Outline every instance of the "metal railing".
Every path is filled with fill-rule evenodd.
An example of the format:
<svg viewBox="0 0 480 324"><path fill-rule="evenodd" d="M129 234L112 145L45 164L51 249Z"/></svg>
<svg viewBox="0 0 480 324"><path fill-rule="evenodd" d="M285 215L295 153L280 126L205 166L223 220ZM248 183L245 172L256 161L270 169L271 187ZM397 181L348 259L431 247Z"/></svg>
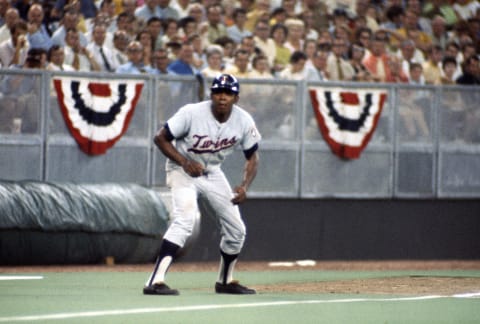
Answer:
<svg viewBox="0 0 480 324"><path fill-rule="evenodd" d="M254 197L319 198L324 197L359 198L480 198L480 87L456 87L414 86L397 84L315 83L303 81L241 79L240 105L252 114L263 137L259 172L249 194ZM30 70L0 70L0 179L17 181L28 180L87 183L132 182L151 187L163 187L165 182L164 157L153 145L152 138L158 127L182 105L198 100L199 84L193 77L179 76L125 75L94 73L67 73ZM143 80L144 86L128 131L105 155L90 156L81 152L65 125L52 84L52 78L57 77L88 77L94 80ZM357 160L344 160L334 155L322 137L314 115L308 92L309 88L318 86L351 91L370 88L386 90L387 101L370 142ZM244 160L242 152L235 152L223 165L233 185L241 179Z"/></svg>

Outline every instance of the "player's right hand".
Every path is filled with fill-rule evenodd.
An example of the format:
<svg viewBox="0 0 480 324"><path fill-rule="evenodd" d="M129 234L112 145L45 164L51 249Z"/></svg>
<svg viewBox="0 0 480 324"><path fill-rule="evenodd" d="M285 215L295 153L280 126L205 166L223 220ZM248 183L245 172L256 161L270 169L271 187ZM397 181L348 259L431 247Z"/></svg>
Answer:
<svg viewBox="0 0 480 324"><path fill-rule="evenodd" d="M204 169L203 165L196 161L187 159L185 163L182 164L182 167L184 171L188 174L193 177L198 177L204 174Z"/></svg>

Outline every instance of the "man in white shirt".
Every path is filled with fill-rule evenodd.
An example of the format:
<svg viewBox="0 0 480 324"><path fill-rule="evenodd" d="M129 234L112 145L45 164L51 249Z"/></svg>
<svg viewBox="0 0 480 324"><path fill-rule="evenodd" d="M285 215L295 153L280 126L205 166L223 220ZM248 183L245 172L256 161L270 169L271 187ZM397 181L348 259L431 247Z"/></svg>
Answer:
<svg viewBox="0 0 480 324"><path fill-rule="evenodd" d="M128 56L126 52L128 44L129 44L129 37L126 31L122 30L117 30L114 34L113 39L114 47L112 48L112 52L114 65L118 67L119 66L124 64L128 62Z"/></svg>
<svg viewBox="0 0 480 324"><path fill-rule="evenodd" d="M13 26L19 19L19 13L17 9L15 8L10 8L6 11L5 18L5 23L4 25L0 27L0 43L1 43L6 40L9 40L11 36L10 30Z"/></svg>
<svg viewBox="0 0 480 324"><path fill-rule="evenodd" d="M46 69L50 71L74 71L73 67L67 64L64 64L64 59L65 55L63 47L62 47L58 45L52 45L47 54L48 65L47 65Z"/></svg>
<svg viewBox="0 0 480 324"><path fill-rule="evenodd" d="M254 34L254 38L255 46L261 50L263 54L267 56L268 60L269 66L274 67L274 60L276 56L276 47L275 43L273 39L269 37L270 33L270 26L267 20L259 20L255 25Z"/></svg>
<svg viewBox="0 0 480 324"><path fill-rule="evenodd" d="M24 21L20 20L14 24L11 30L12 33L11 38L1 43L0 44L0 62L3 67L8 67L12 65L17 65L21 66L24 64L27 57L27 53L30 47L29 43L26 37L27 31L27 25Z"/></svg>
<svg viewBox="0 0 480 324"><path fill-rule="evenodd" d="M109 72L114 72L117 67L116 62L113 57L113 53L110 48L104 45L106 34L106 26L102 25L95 25L92 31L92 41L88 44L86 48L90 52L100 68L100 71Z"/></svg>
<svg viewBox="0 0 480 324"><path fill-rule="evenodd" d="M64 63L71 65L76 71L100 71L100 67L95 60L90 52L86 48L81 46L79 39L79 32L75 29L68 29L65 40L66 44L65 49L65 56Z"/></svg>

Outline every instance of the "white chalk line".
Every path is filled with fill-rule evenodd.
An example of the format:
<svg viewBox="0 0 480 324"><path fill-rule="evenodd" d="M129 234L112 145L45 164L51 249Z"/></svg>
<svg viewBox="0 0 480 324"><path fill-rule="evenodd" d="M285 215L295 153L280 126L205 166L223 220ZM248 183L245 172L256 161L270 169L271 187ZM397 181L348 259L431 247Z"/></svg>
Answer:
<svg viewBox="0 0 480 324"><path fill-rule="evenodd" d="M0 276L0 280L2 281L13 280L34 280L43 279L43 276L17 276L7 275L5 276Z"/></svg>
<svg viewBox="0 0 480 324"><path fill-rule="evenodd" d="M228 304L220 304L172 307L145 308L113 310L77 312L24 316L0 317L0 322L38 321L41 320L59 320L75 318L82 318L108 316L121 315L129 315L155 313L177 312L200 311L206 311L222 309L265 307L285 306L294 305L319 304L344 303L373 302L392 302L413 301L430 300L444 298L475 298L480 297L480 292L475 293L459 294L450 296L438 295L433 295L410 297L386 298L358 298L346 299L316 300L284 301L250 303Z"/></svg>

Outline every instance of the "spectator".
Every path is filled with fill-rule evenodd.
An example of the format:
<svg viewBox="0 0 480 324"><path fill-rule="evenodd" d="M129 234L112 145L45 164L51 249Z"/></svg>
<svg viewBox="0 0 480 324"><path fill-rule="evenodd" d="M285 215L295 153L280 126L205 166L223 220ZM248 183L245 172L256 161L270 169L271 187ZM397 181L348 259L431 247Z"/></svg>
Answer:
<svg viewBox="0 0 480 324"><path fill-rule="evenodd" d="M416 140L428 137L430 133L429 128L425 120L424 110L428 111L429 103L428 97L429 93L421 90L408 88L409 89L402 89L399 101L399 115L405 129L402 133L402 136L406 136L407 139L411 140L415 139ZM422 75L422 66L418 63L412 63L410 67L408 83L414 85L424 85L424 79Z"/></svg>
<svg viewBox="0 0 480 324"><path fill-rule="evenodd" d="M52 45L52 41L47 29L43 23L44 13L42 5L38 4L32 4L28 12L28 25L27 29L28 31L27 38L30 44L31 48L42 48L47 51Z"/></svg>
<svg viewBox="0 0 480 324"><path fill-rule="evenodd" d="M137 34L136 41L139 41L142 46L144 52L143 55L144 64L147 66L151 65L152 54L154 50L154 45L152 37L148 30L144 29Z"/></svg>
<svg viewBox="0 0 480 324"><path fill-rule="evenodd" d="M329 51L321 50L317 50L314 55L313 60L314 69L311 71L313 71L309 76L309 81L328 81L329 79L329 75L327 69L327 61L330 54Z"/></svg>
<svg viewBox="0 0 480 324"><path fill-rule="evenodd" d="M423 70L426 84L434 84L441 77L442 71L441 66L443 55L442 49L439 45L435 45L431 47L429 53L428 60L423 63Z"/></svg>
<svg viewBox="0 0 480 324"><path fill-rule="evenodd" d="M422 6L419 0L407 0L407 10L413 11L417 16L418 17L417 19L418 29L428 35L432 34L431 24L431 20L428 18L422 15Z"/></svg>
<svg viewBox="0 0 480 324"><path fill-rule="evenodd" d="M341 8L338 8L333 11L333 22L329 29L330 34L334 37L335 33L335 30L341 26L346 25L348 25L349 22L348 17L346 10Z"/></svg>
<svg viewBox="0 0 480 324"><path fill-rule="evenodd" d="M285 42L288 34L288 30L285 25L281 24L277 24L272 27L271 32L271 36L275 43L276 49L276 53L274 61L272 68L275 73L282 71L286 66L289 62L291 54L291 51L285 46Z"/></svg>
<svg viewBox="0 0 480 324"><path fill-rule="evenodd" d="M467 21L470 18L474 17L479 9L480 9L480 4L478 1L462 0L458 0L453 4L453 8L457 14L458 18L461 20Z"/></svg>
<svg viewBox="0 0 480 324"><path fill-rule="evenodd" d="M256 48L260 49L263 54L268 58L269 67L273 67L276 54L276 45L274 40L270 37L270 28L269 24L267 20L260 20L255 24L254 36L253 40Z"/></svg>
<svg viewBox="0 0 480 324"><path fill-rule="evenodd" d="M21 120L21 127L20 132L33 133L37 132L40 118L39 108L38 102L40 93L41 82L41 78L23 74L12 74L5 77L0 85L0 90L3 94L0 113L0 120L5 120L17 118ZM14 69L43 69L42 56L46 52L42 49L31 48L28 51L25 61L22 65L15 65L10 68ZM7 122L6 125L11 125L11 122Z"/></svg>
<svg viewBox="0 0 480 324"><path fill-rule="evenodd" d="M387 19L386 21L380 24L380 28L388 30L391 31L395 31L403 27L403 23L405 14L405 12L402 6L398 5L391 5L386 11L386 15L385 15Z"/></svg>
<svg viewBox="0 0 480 324"><path fill-rule="evenodd" d="M268 57L262 54L259 54L254 57L252 61L252 69L250 72L248 76L249 78L264 79L273 79L273 75L271 74L269 65L268 61Z"/></svg>
<svg viewBox="0 0 480 324"><path fill-rule="evenodd" d="M355 72L352 66L344 57L347 50L347 45L344 39L334 39L332 46L332 52L327 61L327 70L329 75L329 79L333 81L349 81L353 79Z"/></svg>
<svg viewBox="0 0 480 324"><path fill-rule="evenodd" d="M244 50L248 53L249 57L249 69L251 69L251 64L253 57L261 52L257 47L256 49L254 38L253 36L247 36L242 39L242 40L238 47L238 49L240 49Z"/></svg>
<svg viewBox="0 0 480 324"><path fill-rule="evenodd" d="M472 56L477 56L476 48L475 44L471 43L462 44L461 51L463 58L466 58Z"/></svg>
<svg viewBox="0 0 480 324"><path fill-rule="evenodd" d="M269 17L269 24L272 26L278 24L282 24L284 25L287 19L286 9L285 11L285 9L281 7L276 7L271 13Z"/></svg>
<svg viewBox="0 0 480 324"><path fill-rule="evenodd" d="M6 0L0 0L0 26L3 26L6 22L6 13L7 11L10 7L10 1Z"/></svg>
<svg viewBox="0 0 480 324"><path fill-rule="evenodd" d="M243 49L239 49L235 51L234 58L234 62L233 66L230 66L225 69L224 73L231 74L238 78L246 78L249 76L250 70L249 66L250 56L249 52Z"/></svg>
<svg viewBox="0 0 480 324"><path fill-rule="evenodd" d="M133 40L136 36L139 24L136 17L132 14L125 12L121 12L117 17L116 19L117 31L120 30L125 31L130 40Z"/></svg>
<svg viewBox="0 0 480 324"><path fill-rule="evenodd" d="M380 82L386 82L386 77L389 73L388 56L386 49L386 44L387 40L385 36L382 32L377 31L372 41L370 55L366 55L363 60L363 63L368 70L372 76L373 81Z"/></svg>
<svg viewBox="0 0 480 324"><path fill-rule="evenodd" d="M73 67L69 65L64 63L64 58L65 56L63 47L59 45L54 44L49 50L47 54L48 65L47 65L46 69L50 71L74 71Z"/></svg>
<svg viewBox="0 0 480 324"><path fill-rule="evenodd" d="M119 66L116 71L117 73L136 74L148 73L155 74L156 72L151 66L144 63L144 50L142 44L138 41L131 41L127 47L128 62L124 64Z"/></svg>
<svg viewBox="0 0 480 324"><path fill-rule="evenodd" d="M81 46L79 38L79 34L78 30L74 29L68 29L66 33L65 43L66 43L64 50L65 50L65 56L64 63L70 65L77 71L100 71L100 68L93 56L85 47Z"/></svg>
<svg viewBox="0 0 480 324"><path fill-rule="evenodd" d="M314 17L313 12L309 11L304 11L297 17L300 19L304 22L304 26L305 30L304 35L305 40L311 39L316 41L317 40L319 35L317 31L313 27L313 21Z"/></svg>
<svg viewBox="0 0 480 324"><path fill-rule="evenodd" d="M457 15L451 4L446 0L431 0L433 1L428 1L424 4L423 11L423 15L428 18L432 19L432 31L434 32L433 22L437 16L443 18L446 25L450 28L458 21Z"/></svg>
<svg viewBox="0 0 480 324"><path fill-rule="evenodd" d="M308 69L305 68L305 64L307 60L307 57L305 53L301 51L296 51L291 55L289 65L279 73L278 77L281 79L296 80L304 80L308 79Z"/></svg>
<svg viewBox="0 0 480 324"><path fill-rule="evenodd" d="M456 81L457 84L464 85L476 85L480 84L480 71L479 58L476 56L470 56L465 59L462 65L462 69L463 73Z"/></svg>
<svg viewBox="0 0 480 324"><path fill-rule="evenodd" d="M214 44L220 45L223 49L223 65L226 66L233 65L234 58L234 54L236 49L236 44L232 39L227 36L223 37L221 37L216 40Z"/></svg>
<svg viewBox="0 0 480 324"><path fill-rule="evenodd" d="M455 85L456 81L454 77L455 72L457 68L457 62L455 58L450 56L445 56L442 61L442 72L435 82L436 85Z"/></svg>
<svg viewBox="0 0 480 324"><path fill-rule="evenodd" d="M432 30L431 39L432 37L432 43L433 45L437 45L439 46L444 50L448 42L449 36L446 29L446 21L443 17L439 16L435 16L432 20L431 24Z"/></svg>
<svg viewBox="0 0 480 324"><path fill-rule="evenodd" d="M163 48L159 48L157 49L156 49L153 55L153 64L154 72L155 74L164 75L169 74L168 71L168 66L170 62L167 49Z"/></svg>
<svg viewBox="0 0 480 324"><path fill-rule="evenodd" d="M94 18L96 15L98 10L93 0L77 0L79 7L79 11L84 18L89 19ZM60 18L62 16L63 12L67 6L70 2L70 0L56 0L54 7L51 13L52 17Z"/></svg>
<svg viewBox="0 0 480 324"><path fill-rule="evenodd" d="M162 20L158 17L152 17L147 21L146 30L150 33L153 43L153 48L155 49L163 47L162 32Z"/></svg>
<svg viewBox="0 0 480 324"><path fill-rule="evenodd" d="M176 60L175 60L169 64L168 69L169 73L180 75L195 75L199 74L197 70L194 65L194 50L193 46L190 42L186 41L187 42L182 43L180 52Z"/></svg>
<svg viewBox="0 0 480 324"><path fill-rule="evenodd" d="M394 55L389 55L388 58L388 67L387 73L385 79L386 82L395 83L408 83L409 80L407 76L403 71L402 68L401 59Z"/></svg>
<svg viewBox="0 0 480 324"><path fill-rule="evenodd" d="M268 20L270 17L270 0L257 0L255 1L250 1L251 5L253 2L253 9L251 10L245 8L247 11L247 20L245 24L245 28L253 33L257 21L262 20Z"/></svg>
<svg viewBox="0 0 480 324"><path fill-rule="evenodd" d="M93 30L96 25L102 25L106 26L107 32L106 30L105 45L109 47L109 48L113 47L113 33L109 32L110 27L108 27L112 24L112 20L110 17L107 13L103 11L99 11L94 19L88 21L88 25L87 28L88 32L86 34L88 42L92 42L92 36Z"/></svg>
<svg viewBox="0 0 480 324"><path fill-rule="evenodd" d="M421 50L425 53L431 45L432 41L430 36L426 33L420 30L418 20L418 15L415 11L411 10L407 10L405 13L404 23L402 28L396 30L396 33L393 34L397 40L392 39L391 43L394 47L398 47L398 43L408 38L410 38L414 40L417 48Z"/></svg>
<svg viewBox="0 0 480 324"><path fill-rule="evenodd" d="M364 27L368 27L371 31L375 31L379 28L378 21L377 23L378 18L377 9L375 5L369 3L371 2L367 0L357 0L355 6L357 19L359 17L364 17L365 21L365 23Z"/></svg>
<svg viewBox="0 0 480 324"><path fill-rule="evenodd" d="M423 64L424 60L423 53L415 47L415 42L409 39L407 39L401 42L400 48L395 55L401 59L402 69L405 75L409 76L409 71L411 63L416 63Z"/></svg>
<svg viewBox="0 0 480 324"><path fill-rule="evenodd" d="M419 63L411 63L409 69L409 73L408 77L409 81L408 83L410 84L417 85L425 85L425 78L423 72L423 68L421 64Z"/></svg>
<svg viewBox="0 0 480 324"><path fill-rule="evenodd" d="M476 141L480 138L479 127L480 116L478 106L479 98L478 91L472 91L469 93L464 93L463 102L466 109L465 110L462 138ZM462 64L462 69L463 73L456 81L457 84L465 86L475 86L480 85L480 61L478 56L471 56L466 58Z"/></svg>
<svg viewBox="0 0 480 324"><path fill-rule="evenodd" d="M233 39L236 43L240 43L243 37L252 35L251 31L245 29L246 16L246 12L245 9L241 8L236 8L233 12L232 19L233 17L234 24L231 26L227 27L226 31L228 36Z"/></svg>
<svg viewBox="0 0 480 324"><path fill-rule="evenodd" d="M206 57L202 41L202 39L199 34L193 34L186 40L189 42L193 45L193 64L196 69L196 70L200 71L202 68L206 67Z"/></svg>
<svg viewBox="0 0 480 324"><path fill-rule="evenodd" d="M200 26L206 19L206 14L205 9L201 3L194 3L196 2L189 4L188 9L188 16L190 16L194 18L197 24L197 26Z"/></svg>
<svg viewBox="0 0 480 324"><path fill-rule="evenodd" d="M457 79L462 73L461 64L463 60L463 57L460 51L460 49L459 45L455 42L451 41L451 42L447 43L447 45L444 52L444 56L448 56L453 57L456 59L457 65L457 69L454 75L454 79Z"/></svg>
<svg viewBox="0 0 480 324"><path fill-rule="evenodd" d="M144 0L144 4L136 8L135 13L134 13L136 18L146 23L150 18L155 17L162 18L162 14L161 13L160 8L158 5L158 0Z"/></svg>
<svg viewBox="0 0 480 324"><path fill-rule="evenodd" d="M75 1L69 0L69 3L64 7L62 12L60 18L63 17L64 13L68 11L73 11L77 13L78 17L78 22L77 26L73 27L76 29L81 33L88 33L87 26L90 22L96 18L97 12L93 17L89 18L86 18L83 13L82 10L82 5L80 1Z"/></svg>
<svg viewBox="0 0 480 324"><path fill-rule="evenodd" d="M163 20L163 35L161 39L162 44L166 44L170 42L180 42L181 37L180 36L178 32L178 21L172 18L168 18L170 19Z"/></svg>
<svg viewBox="0 0 480 324"><path fill-rule="evenodd" d="M187 40L190 37L195 34L198 34L198 25L196 21L193 17L189 16L187 16L179 20L178 24L179 30L179 35L181 36L182 40L183 41Z"/></svg>
<svg viewBox="0 0 480 324"><path fill-rule="evenodd" d="M369 82L373 81L371 74L365 66L362 61L364 56L365 50L360 43L356 43L351 45L349 49L349 61L354 70L354 75L352 79L353 81L364 82Z"/></svg>
<svg viewBox="0 0 480 324"><path fill-rule="evenodd" d="M116 61L113 56L113 52L110 47L104 45L107 30L105 25L96 25L92 32L92 41L86 47L88 51L93 57L100 69L100 71L110 72L114 72L117 68Z"/></svg>
<svg viewBox="0 0 480 324"><path fill-rule="evenodd" d="M207 10L207 21L201 24L200 29L201 33L205 36L205 45L212 44L219 38L224 36L228 36L225 25L222 22L222 6L214 4L207 7L206 12Z"/></svg>
<svg viewBox="0 0 480 324"><path fill-rule="evenodd" d="M10 29L13 27L16 22L20 19L18 11L16 8L8 8L5 14L4 24L0 27L0 44L4 41L9 40L11 37Z"/></svg>
<svg viewBox="0 0 480 324"><path fill-rule="evenodd" d="M366 55L370 53L370 50L369 50L372 37L372 30L367 27L362 27L364 28L360 28L355 31L355 39L359 42L358 46L359 44L364 50L364 54Z"/></svg>
<svg viewBox="0 0 480 324"><path fill-rule="evenodd" d="M312 25L308 27L312 27L315 31L320 31L321 29L325 29L329 27L329 17L328 8L324 1L316 0L302 0L303 8L302 6L303 13L311 13L312 17L311 19Z"/></svg>
<svg viewBox="0 0 480 324"><path fill-rule="evenodd" d="M65 41L66 31L69 29L76 29L79 22L79 18L78 13L72 9L65 12L61 20L61 24L52 35L52 44L59 45L62 47L65 46ZM80 40L80 44L85 47L88 43L87 39L83 33L79 33Z"/></svg>
<svg viewBox="0 0 480 324"><path fill-rule="evenodd" d="M3 67L8 67L12 65L17 65L22 66L25 62L30 45L26 37L27 31L27 24L23 20L19 20L11 27L11 37L7 40L0 43L0 62Z"/></svg>
<svg viewBox="0 0 480 324"><path fill-rule="evenodd" d="M128 62L128 57L126 53L128 44L129 44L130 40L128 35L126 31L124 30L118 30L114 33L113 40L114 46L112 50L113 57L114 63L115 66L119 66L124 64Z"/></svg>
<svg viewBox="0 0 480 324"><path fill-rule="evenodd" d="M122 12L127 14L128 16L132 15L135 16L135 11L137 7L137 0L122 0L122 4L121 9L117 14L117 18Z"/></svg>
<svg viewBox="0 0 480 324"><path fill-rule="evenodd" d="M317 45L316 40L311 39L307 39L304 44L304 48L303 51L307 56L307 60L306 64L307 68L313 68L313 58L315 53L317 49Z"/></svg>
<svg viewBox="0 0 480 324"><path fill-rule="evenodd" d="M178 18L181 19L185 18L185 17L189 16L189 10L190 0L176 0L171 3L171 8L175 10L178 14Z"/></svg>
<svg viewBox="0 0 480 324"><path fill-rule="evenodd" d="M99 13L103 13L105 17L105 21L102 23L106 26L108 33L112 33L117 30L116 21L115 6L116 8L114 0L102 0L100 4ZM92 25L92 31L93 29L94 25L93 27ZM98 12L97 15L98 17Z"/></svg>
<svg viewBox="0 0 480 324"><path fill-rule="evenodd" d="M301 20L297 19L290 19L292 18L286 20L285 26L286 26L288 30L287 39L284 45L286 47L290 50L291 53L298 51L302 51L304 46L304 41L303 37L304 31L304 24Z"/></svg>
<svg viewBox="0 0 480 324"><path fill-rule="evenodd" d="M163 20L170 19L174 19L178 21L179 17L179 13L173 8L169 5L171 0L157 0L158 2L158 6L160 10L160 15L159 17Z"/></svg>
<svg viewBox="0 0 480 324"><path fill-rule="evenodd" d="M219 45L213 44L206 47L206 53L207 67L203 68L201 72L204 77L209 78L214 78L220 74L222 74L223 66L223 48Z"/></svg>
<svg viewBox="0 0 480 324"><path fill-rule="evenodd" d="M287 19L292 18L292 19L297 17L301 12L301 10L300 1L294 0L282 0L281 3L281 7L282 7L286 10L287 18Z"/></svg>

